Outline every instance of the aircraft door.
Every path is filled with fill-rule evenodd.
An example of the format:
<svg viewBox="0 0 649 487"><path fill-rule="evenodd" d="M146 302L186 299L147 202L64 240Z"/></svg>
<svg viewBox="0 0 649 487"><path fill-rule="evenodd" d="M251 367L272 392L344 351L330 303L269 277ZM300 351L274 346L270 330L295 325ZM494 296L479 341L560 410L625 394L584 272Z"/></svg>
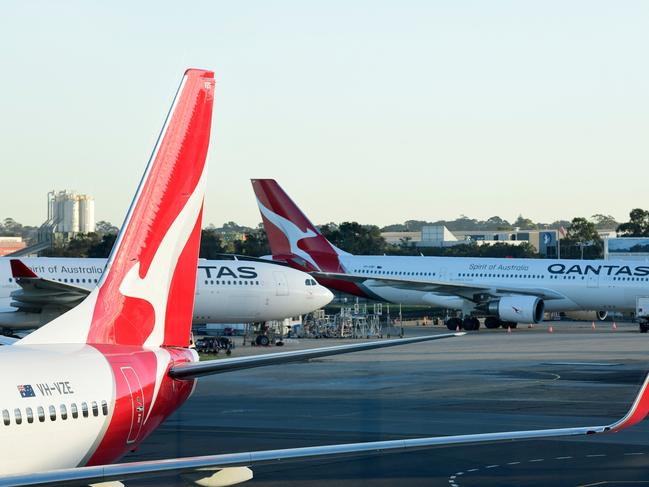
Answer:
<svg viewBox="0 0 649 487"><path fill-rule="evenodd" d="M284 272L274 271L273 274L275 280L276 288L276 296L287 296L289 293L288 282L286 276Z"/></svg>
<svg viewBox="0 0 649 487"><path fill-rule="evenodd" d="M131 411L132 415L131 420L131 425L126 443L131 444L137 441L144 421L144 398L141 383L137 374L133 368L128 366L121 367L121 371L124 377L130 393L131 405Z"/></svg>

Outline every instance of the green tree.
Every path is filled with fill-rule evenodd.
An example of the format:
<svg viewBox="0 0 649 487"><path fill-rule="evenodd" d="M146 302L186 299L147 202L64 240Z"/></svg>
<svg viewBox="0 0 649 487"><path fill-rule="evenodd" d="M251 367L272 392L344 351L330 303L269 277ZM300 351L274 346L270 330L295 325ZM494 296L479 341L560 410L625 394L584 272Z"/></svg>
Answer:
<svg viewBox="0 0 649 487"><path fill-rule="evenodd" d="M373 255L385 253L386 245L385 239L381 235L380 229L374 225L362 225L356 222L344 222L339 225L329 224L320 227L320 231L330 242L344 250L353 254L364 255Z"/></svg>
<svg viewBox="0 0 649 487"><path fill-rule="evenodd" d="M97 222L95 226L96 233L101 235L112 234L117 234L120 230L109 222L102 220Z"/></svg>
<svg viewBox="0 0 649 487"><path fill-rule="evenodd" d="M237 254L258 257L271 254L269 243L265 231L260 229L247 232L244 240L238 240L234 242L234 252Z"/></svg>
<svg viewBox="0 0 649 487"><path fill-rule="evenodd" d="M649 236L649 211L637 208L630 211L630 220L619 225L616 230L621 237L644 237Z"/></svg>
<svg viewBox="0 0 649 487"><path fill-rule="evenodd" d="M97 258L105 258L109 257L117 237L117 233L108 233L101 236L101 240L97 243L93 244L88 248L87 255L88 257Z"/></svg>
<svg viewBox="0 0 649 487"><path fill-rule="evenodd" d="M219 254L221 254L225 252L220 234L213 228L201 230L201 237L199 255L200 258L211 259L217 259Z"/></svg>
<svg viewBox="0 0 649 487"><path fill-rule="evenodd" d="M596 227L599 229L613 229L618 227L619 223L615 219L615 218L610 215L598 214L594 214L591 218L594 222Z"/></svg>
<svg viewBox="0 0 649 487"><path fill-rule="evenodd" d="M537 229L537 224L532 221L531 219L527 218L525 218L521 215L519 215L515 222L511 223L513 227L519 227L520 229L527 230Z"/></svg>
<svg viewBox="0 0 649 487"><path fill-rule="evenodd" d="M566 237L560 240L562 258L573 258L577 259L581 258L590 259L594 259L601 258L603 254L603 242L597 231L595 223L589 221L585 218L581 217L575 217L572 221L567 230Z"/></svg>
<svg viewBox="0 0 649 487"><path fill-rule="evenodd" d="M90 249L102 242L100 237L97 233L93 232L92 233L82 234L77 234L67 242L55 245L51 248L43 252L43 255L53 257L78 257L85 258L89 257Z"/></svg>

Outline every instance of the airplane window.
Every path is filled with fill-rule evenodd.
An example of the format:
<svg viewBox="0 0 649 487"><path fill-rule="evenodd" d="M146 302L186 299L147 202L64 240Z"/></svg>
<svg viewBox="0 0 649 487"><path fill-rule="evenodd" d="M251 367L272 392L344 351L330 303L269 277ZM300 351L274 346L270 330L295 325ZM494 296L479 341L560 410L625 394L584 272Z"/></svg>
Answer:
<svg viewBox="0 0 649 487"><path fill-rule="evenodd" d="M12 282L12 278L9 278L9 282Z"/></svg>
<svg viewBox="0 0 649 487"><path fill-rule="evenodd" d="M28 423L33 423L34 420L33 411L31 407L27 407L26 410L26 418Z"/></svg>
<svg viewBox="0 0 649 487"><path fill-rule="evenodd" d="M22 423L22 416L21 411L19 408L15 408L17 409L14 409L14 415L16 424L19 425Z"/></svg>
<svg viewBox="0 0 649 487"><path fill-rule="evenodd" d="M88 406L86 402L82 402L81 404L82 412L83 417L86 418L88 417Z"/></svg>
<svg viewBox="0 0 649 487"><path fill-rule="evenodd" d="M205 285L208 285L208 280L205 280Z"/></svg>
<svg viewBox="0 0 649 487"><path fill-rule="evenodd" d="M40 422L44 422L45 420L45 414L44 409L42 406L38 406L37 410L39 421Z"/></svg>
<svg viewBox="0 0 649 487"><path fill-rule="evenodd" d="M70 407L72 418L76 419L77 417L78 419L78 409L76 403L71 403Z"/></svg>
<svg viewBox="0 0 649 487"><path fill-rule="evenodd" d="M68 278L64 278L63 282L64 281L66 284L68 282L67 279Z"/></svg>
<svg viewBox="0 0 649 487"><path fill-rule="evenodd" d="M219 285L220 283L220 282L218 279L216 282L216 285Z"/></svg>
<svg viewBox="0 0 649 487"><path fill-rule="evenodd" d="M98 412L98 405L96 401L92 401L92 410L93 416L97 417L99 413Z"/></svg>
<svg viewBox="0 0 649 487"><path fill-rule="evenodd" d="M213 285L214 283L214 281L212 280L210 280L210 284Z"/></svg>
<svg viewBox="0 0 649 487"><path fill-rule="evenodd" d="M62 420L66 420L68 415L67 414L67 409L65 405L61 403L60 408L61 418Z"/></svg>
<svg viewBox="0 0 649 487"><path fill-rule="evenodd" d="M103 400L101 404L102 408L102 414L105 416L109 415L108 414L108 408L107 401Z"/></svg>
<svg viewBox="0 0 649 487"><path fill-rule="evenodd" d="M309 279L306 279L305 281L305 285L310 286L311 284Z"/></svg>
<svg viewBox="0 0 649 487"><path fill-rule="evenodd" d="M257 286L258 284L259 286L259 281L255 281Z"/></svg>
<svg viewBox="0 0 649 487"><path fill-rule="evenodd" d="M3 419L4 425L8 425L10 424L10 420L9 411L5 409L2 412Z"/></svg>
<svg viewBox="0 0 649 487"><path fill-rule="evenodd" d="M56 410L55 406L51 405L49 407L49 412L51 422L56 420Z"/></svg>
<svg viewBox="0 0 649 487"><path fill-rule="evenodd" d="M227 284L230 285L231 283L230 279L229 281L228 279Z"/></svg>

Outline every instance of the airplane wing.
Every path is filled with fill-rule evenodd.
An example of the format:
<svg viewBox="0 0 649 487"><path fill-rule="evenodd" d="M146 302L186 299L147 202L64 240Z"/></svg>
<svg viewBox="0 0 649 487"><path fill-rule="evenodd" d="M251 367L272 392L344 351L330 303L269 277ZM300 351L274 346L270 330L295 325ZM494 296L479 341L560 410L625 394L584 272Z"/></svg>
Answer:
<svg viewBox="0 0 649 487"><path fill-rule="evenodd" d="M21 289L11 293L11 306L21 311L39 313L46 309L59 308L61 314L77 305L90 293L89 289L74 285L40 277L18 259L11 259L10 263L13 277Z"/></svg>
<svg viewBox="0 0 649 487"><path fill-rule="evenodd" d="M321 272L310 272L315 277L342 280L358 283L364 283L373 286L381 286L392 287L409 290L416 290L441 294L456 295L462 295L472 293L487 293L495 296L502 295L532 295L546 300L561 299L565 297L561 293L545 288L523 287L504 286L497 284L492 285L432 280L420 280L396 278L372 277L343 273Z"/></svg>
<svg viewBox="0 0 649 487"><path fill-rule="evenodd" d="M169 370L169 375L175 379L193 379L197 377L265 366L274 365L348 353L410 344L461 336L466 334L463 332L429 335L421 337L376 341L336 346L251 356L186 363L176 364Z"/></svg>
<svg viewBox="0 0 649 487"><path fill-rule="evenodd" d="M8 345L12 345L20 339L6 336L4 335L0 335L0 345L6 346Z"/></svg>
<svg viewBox="0 0 649 487"><path fill-rule="evenodd" d="M286 462L396 453L461 445L605 434L619 432L643 420L649 411L648 375L645 379L629 411L619 420L606 425L501 432L437 437L428 437L330 445L274 450L257 451L137 462L67 469L33 474L0 477L0 484L10 486L69 486L95 484L99 482L122 481L134 478L153 477L176 474L193 474L202 485L233 485L253 478L250 467ZM230 478L230 483L215 483L224 478Z"/></svg>

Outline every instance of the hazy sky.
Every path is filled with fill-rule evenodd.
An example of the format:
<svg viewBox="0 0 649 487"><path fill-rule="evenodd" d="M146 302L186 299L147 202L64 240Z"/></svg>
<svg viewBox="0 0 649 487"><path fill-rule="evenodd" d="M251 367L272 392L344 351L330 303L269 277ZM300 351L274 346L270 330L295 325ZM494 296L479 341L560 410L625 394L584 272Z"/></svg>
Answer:
<svg viewBox="0 0 649 487"><path fill-rule="evenodd" d="M0 23L3 74L0 92L0 219L9 216L31 225L45 220L47 190L71 189L95 195L97 218L121 224L184 68L191 66L215 70L217 83L205 223L237 222L252 225L260 221L249 178L275 177L315 223L350 220L381 225L411 219L433 220L467 215L478 219L496 215L512 220L520 213L535 220L547 221L604 212L624 220L632 207L649 207L649 3L645 1L426 1L228 2L195 0L191 2L4 1Z"/></svg>

